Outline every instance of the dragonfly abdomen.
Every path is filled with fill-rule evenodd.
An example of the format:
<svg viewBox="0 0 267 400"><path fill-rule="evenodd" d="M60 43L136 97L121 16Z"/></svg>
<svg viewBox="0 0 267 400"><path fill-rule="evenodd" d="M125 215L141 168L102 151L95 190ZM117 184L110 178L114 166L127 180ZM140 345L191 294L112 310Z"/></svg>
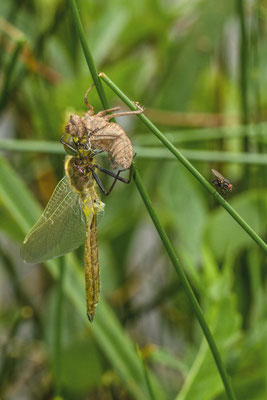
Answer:
<svg viewBox="0 0 267 400"><path fill-rule="evenodd" d="M98 214L94 213L91 221L86 222L91 225L87 227L87 234L85 246L85 275L86 291L86 295L87 311L88 319L92 322L95 314L95 310L98 303L100 289L99 270L98 252L97 239L97 215Z"/></svg>

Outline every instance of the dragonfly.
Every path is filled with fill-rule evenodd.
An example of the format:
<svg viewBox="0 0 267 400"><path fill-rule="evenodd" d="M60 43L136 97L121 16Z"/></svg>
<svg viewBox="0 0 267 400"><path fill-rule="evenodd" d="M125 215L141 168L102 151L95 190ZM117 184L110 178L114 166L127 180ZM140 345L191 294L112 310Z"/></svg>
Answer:
<svg viewBox="0 0 267 400"><path fill-rule="evenodd" d="M232 191L233 187L233 186L230 182L230 181L225 178L224 177L223 175L216 170L215 169L211 169L211 170L213 174L216 178L212 180L212 183L216 186L222 189L222 191Z"/></svg>
<svg viewBox="0 0 267 400"><path fill-rule="evenodd" d="M99 298L100 287L97 236L97 216L104 211L104 204L100 199L98 193L98 187L106 197L112 190L117 180L127 183L131 181L131 169L128 180L120 176L121 169L116 174L96 164L94 157L102 151L80 148L75 142L72 136L66 133L62 136L61 141L67 153L64 166L65 175L56 187L42 215L26 236L21 248L21 256L24 261L31 263L43 262L66 254L76 249L85 243L84 260L87 315L91 323L94 317L96 308ZM107 191L96 172L97 169L113 177L113 183Z"/></svg>

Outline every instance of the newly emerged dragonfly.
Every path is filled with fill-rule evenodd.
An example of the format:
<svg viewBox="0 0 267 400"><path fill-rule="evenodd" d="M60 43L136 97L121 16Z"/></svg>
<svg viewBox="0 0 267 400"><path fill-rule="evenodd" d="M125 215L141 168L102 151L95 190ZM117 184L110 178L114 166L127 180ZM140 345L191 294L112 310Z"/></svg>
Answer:
<svg viewBox="0 0 267 400"><path fill-rule="evenodd" d="M99 269L97 239L97 213L104 211L104 206L97 193L97 184L105 196L109 194L118 180L128 184L131 177L127 180L120 176L120 171L116 174L95 164L95 155L102 151L85 150L78 148L70 135L65 133L61 139L67 153L72 154L66 157L65 166L65 176L57 185L42 215L27 235L21 248L21 258L27 262L37 263L61 256L76 249L85 241L85 254L84 258L87 313L89 319L92 323L98 301L100 288L99 277ZM115 179L107 192L96 173L96 169L108 174Z"/></svg>
<svg viewBox="0 0 267 400"><path fill-rule="evenodd" d="M221 174L216 170L215 169L211 169L213 175L217 178L213 180L212 181L213 184L221 189L222 189L223 193L225 191L232 191L233 187L229 180L228 180Z"/></svg>

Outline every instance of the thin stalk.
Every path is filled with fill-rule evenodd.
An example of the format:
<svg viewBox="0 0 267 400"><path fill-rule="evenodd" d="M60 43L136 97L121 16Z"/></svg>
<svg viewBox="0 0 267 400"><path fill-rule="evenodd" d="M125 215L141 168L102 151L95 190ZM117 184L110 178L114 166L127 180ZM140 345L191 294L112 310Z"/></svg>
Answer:
<svg viewBox="0 0 267 400"><path fill-rule="evenodd" d="M32 317L36 324L36 328L38 329L38 333L41 333L42 327L42 323L38 311L31 298L24 289L21 279L19 278L13 261L5 251L1 248L1 252L0 261L1 265L5 270L6 274L9 276L9 280L12 284L14 292L18 305L22 307L22 309L26 309L31 310ZM1 381L1 374L0 376L0 383Z"/></svg>
<svg viewBox="0 0 267 400"><path fill-rule="evenodd" d="M10 327L7 337L7 342L3 345L2 343L0 355L1 359L0 374L0 397L2 400L2 396L5 392L5 388L8 383L10 383L10 378L14 380L14 372L19 370L17 368L19 363L18 359L13 357L10 353L10 351L14 346L15 339L18 332L23 322L32 317L32 309L29 307L22 307L15 315L14 319Z"/></svg>
<svg viewBox="0 0 267 400"><path fill-rule="evenodd" d="M38 140L16 139L0 139L0 150L16 151L23 152L36 152L52 154L66 154L66 153L61 143L55 141L51 141L45 140L47 141Z"/></svg>
<svg viewBox="0 0 267 400"><path fill-rule="evenodd" d="M63 293L64 271L64 257L59 258L59 275L57 283L56 303L55 312L55 319L54 323L55 331L54 329L55 334L54 339L54 355L55 377L55 392L56 396L60 396L62 387L61 375L62 367L62 328L63 306Z"/></svg>
<svg viewBox="0 0 267 400"><path fill-rule="evenodd" d="M153 207L148 194L143 184L139 174L134 165L133 166L133 177L139 192L143 200L149 214L156 228L166 250L172 262L174 268L192 305L193 309L205 336L210 348L223 382L227 394L229 399L235 399L235 397L230 381L225 368L218 349L204 317L203 313L191 287L173 247L164 229L161 224Z"/></svg>
<svg viewBox="0 0 267 400"><path fill-rule="evenodd" d="M101 82L98 76L93 58L89 49L79 14L76 2L75 0L69 0L69 3L73 19L74 24L77 30L86 60L94 82L101 101L104 109L108 109L109 107L108 101L106 96Z"/></svg>
<svg viewBox="0 0 267 400"><path fill-rule="evenodd" d="M248 112L247 79L247 65L248 61L247 56L247 46L248 48L247 39L246 26L245 21L244 4L244 0L237 0L237 8L240 26L240 56L239 60L240 66L240 85L241 103L241 107L242 123L246 125L249 121ZM246 147L244 150L245 151L249 150Z"/></svg>
<svg viewBox="0 0 267 400"><path fill-rule="evenodd" d="M0 98L0 110L2 110L7 101L10 85L11 79L20 54L25 43L25 38L21 38L17 40L14 50L8 63L6 67L5 75L4 75L1 93Z"/></svg>
<svg viewBox="0 0 267 400"><path fill-rule="evenodd" d="M136 348L138 356L142 364L143 368L144 377L146 382L150 400L156 400L153 390L150 380L149 373L145 360L145 359L138 345L136 345Z"/></svg>
<svg viewBox="0 0 267 400"><path fill-rule="evenodd" d="M190 172L216 199L236 221L251 237L262 249L263 251L267 253L267 245L262 239L232 207L201 174L183 155L163 134L144 114L136 115L158 138ZM100 73L99 75L110 88L127 104L129 108L136 111L137 107L104 73Z"/></svg>
<svg viewBox="0 0 267 400"><path fill-rule="evenodd" d="M239 60L239 73L240 95L240 106L242 124L249 124L248 105L248 81L247 77L248 65L248 44L246 27L245 16L245 11L244 9L246 0L237 0L237 11L239 20L240 32ZM249 170L247 166L243 170L243 177L246 177L242 181L248 185L250 178ZM248 137L243 137L243 151L249 153L249 144L250 142Z"/></svg>
<svg viewBox="0 0 267 400"><path fill-rule="evenodd" d="M267 165L267 154L251 153L243 153L216 151L200 150L180 149L183 156L190 160L200 162L220 162L232 164L257 165ZM173 160L174 156L166 149L162 147L147 147L135 146L135 150L138 156L138 157L142 158L158 160L158 159ZM0 149L1 147L1 140L0 142ZM260 188L263 185L259 185Z"/></svg>
<svg viewBox="0 0 267 400"><path fill-rule="evenodd" d="M1 347L1 357L0 380L1 384L0 389L0 394L2 395L2 390L4 390L7 383L11 374L15 367L15 363L14 362L10 356L10 351L11 345L13 342L14 338L17 333L21 323L23 319L21 312L17 312L15 316L14 320L11 325L7 336L7 342L3 345Z"/></svg>
<svg viewBox="0 0 267 400"><path fill-rule="evenodd" d="M266 165L267 165L267 155L259 153L250 153L213 151L182 149L181 151L184 156L190 160L201 162L225 162L233 164ZM41 141L22 139L0 139L0 150L16 151L21 152L36 152L52 154L65 154L65 150L60 143L53 141ZM139 158L158 160L173 160L174 156L167 149L160 147L134 146Z"/></svg>

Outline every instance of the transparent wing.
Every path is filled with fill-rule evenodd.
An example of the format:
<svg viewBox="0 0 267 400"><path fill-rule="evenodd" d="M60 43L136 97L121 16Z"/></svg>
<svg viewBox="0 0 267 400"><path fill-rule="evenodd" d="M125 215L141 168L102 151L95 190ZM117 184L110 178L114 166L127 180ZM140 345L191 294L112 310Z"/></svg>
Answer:
<svg viewBox="0 0 267 400"><path fill-rule="evenodd" d="M85 241L86 227L86 218L80 204L80 199L79 194L73 191L66 176L58 184L49 201L42 215L26 237L21 248L21 256L23 260L33 263L40 262L60 256L72 251L79 247Z"/></svg>
<svg viewBox="0 0 267 400"><path fill-rule="evenodd" d="M101 224L104 217L105 212L104 209L100 211L97 213L97 226L99 227Z"/></svg>
<svg viewBox="0 0 267 400"><path fill-rule="evenodd" d="M213 169L211 169L211 170L214 175L215 176L219 179L223 181L225 179L222 174L220 174L217 170Z"/></svg>

